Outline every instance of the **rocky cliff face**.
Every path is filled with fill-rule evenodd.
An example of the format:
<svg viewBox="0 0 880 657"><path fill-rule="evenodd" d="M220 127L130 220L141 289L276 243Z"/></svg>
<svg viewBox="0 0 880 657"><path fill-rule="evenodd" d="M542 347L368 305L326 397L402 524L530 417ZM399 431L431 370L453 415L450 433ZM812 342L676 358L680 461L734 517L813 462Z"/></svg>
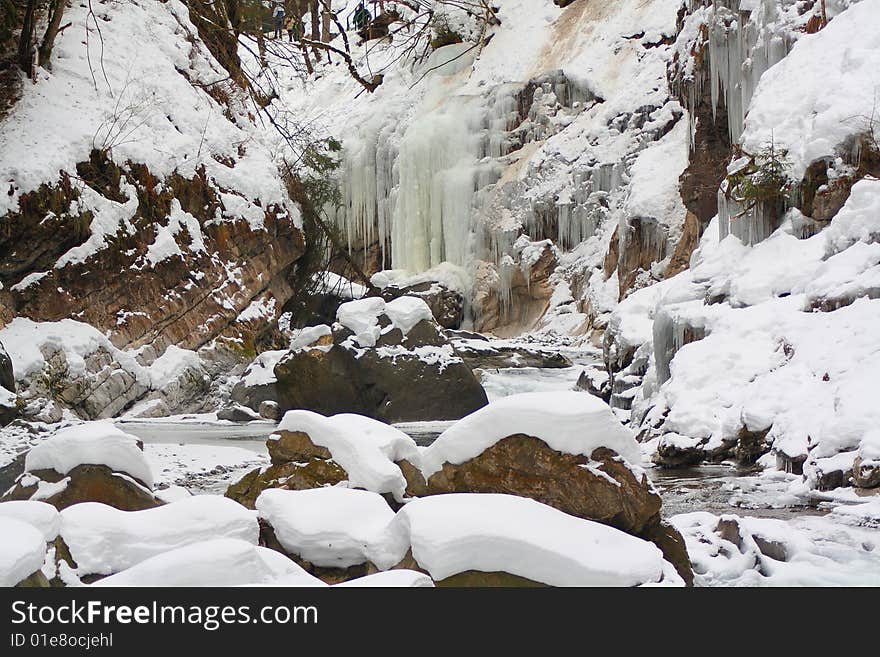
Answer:
<svg viewBox="0 0 880 657"><path fill-rule="evenodd" d="M44 323L72 318L105 333L114 347L135 355L140 365L148 367L172 346L200 352L214 375L282 343L275 320L294 292L291 272L306 248L298 207L291 201L275 159L277 137L260 124L249 101L237 41L221 3L172 1L167 3L125 3L96 7L97 17L107 25L101 53L72 34L89 19L87 9L74 6L64 17L74 25L59 36L55 61L21 89L21 96L0 124L0 179L3 190L0 224L0 328L16 317ZM136 370L112 354L94 351L85 378L48 364L59 393L40 391L88 418L118 413L154 388ZM55 107L65 108L64 118L55 115ZM181 409L193 400L178 400Z"/></svg>

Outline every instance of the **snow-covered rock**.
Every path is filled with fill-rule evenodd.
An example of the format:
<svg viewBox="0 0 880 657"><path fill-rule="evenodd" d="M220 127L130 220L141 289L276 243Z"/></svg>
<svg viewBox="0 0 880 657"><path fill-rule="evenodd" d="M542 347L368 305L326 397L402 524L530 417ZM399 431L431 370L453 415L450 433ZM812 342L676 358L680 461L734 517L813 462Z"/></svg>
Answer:
<svg viewBox="0 0 880 657"><path fill-rule="evenodd" d="M457 494L435 496L412 501L400 510L389 527L390 541L401 555L411 546L413 560L437 581L468 571L503 572L553 586L632 586L660 581L664 569L662 553L652 544L601 524L573 517L532 500L513 496L485 494Z"/></svg>
<svg viewBox="0 0 880 657"><path fill-rule="evenodd" d="M266 490L257 500L256 505L259 516L271 526L278 541L288 553L296 555L318 567L343 568L370 562L381 568L388 568L396 564L402 557L392 553L389 557L384 542L384 531L395 514L380 495L366 491L332 487L305 491Z"/></svg>
<svg viewBox="0 0 880 657"><path fill-rule="evenodd" d="M336 585L340 587L367 588L397 588L434 587L433 579L421 572L404 569L394 569L346 581Z"/></svg>
<svg viewBox="0 0 880 657"><path fill-rule="evenodd" d="M579 392L525 393L500 399L457 422L421 453L421 468L426 478L440 470L444 463L460 464L479 455L501 439L518 434L539 438L554 450L567 454L590 456L597 448L606 447L613 450L634 465L640 462L638 446L631 433L622 426L607 404L592 395Z"/></svg>
<svg viewBox="0 0 880 657"><path fill-rule="evenodd" d="M259 529L255 514L231 500L217 496L200 495L177 501L158 508L132 512L121 511L105 505L93 503L77 504L61 512L61 527L60 534L77 565L77 572L80 576L88 574L108 574L120 572L156 555L199 542L222 538L236 539L254 544L258 541Z"/></svg>
<svg viewBox="0 0 880 657"><path fill-rule="evenodd" d="M314 445L328 449L334 460L346 471L351 486L382 494L391 493L399 500L403 499L407 483L396 462L403 460L418 460L418 450L412 438L394 427L367 417L351 414L334 415L328 418L309 411L288 411L278 426L279 432L300 432L306 434ZM283 434L274 434L269 438L270 454L274 443L284 442Z"/></svg>
<svg viewBox="0 0 880 657"><path fill-rule="evenodd" d="M4 536L0 544L0 587L12 587L42 568L46 551L46 540L43 532L25 521L12 517L0 515L0 535Z"/></svg>
<svg viewBox="0 0 880 657"><path fill-rule="evenodd" d="M65 475L78 466L83 464L104 465L113 471L129 475L148 487L152 487L153 477L149 464L138 444L137 438L122 431L109 422L92 422L73 426L60 430L49 439L39 444L29 451L25 460L25 472L49 470Z"/></svg>
<svg viewBox="0 0 880 657"><path fill-rule="evenodd" d="M93 585L101 587L221 587L271 585L276 586L324 586L324 583L308 574L294 562L273 550L257 546L247 541L231 538L220 538L212 540L205 540L155 555L123 571L100 580Z"/></svg>
<svg viewBox="0 0 880 657"><path fill-rule="evenodd" d="M417 298L404 296L387 302L378 297L368 297L343 304L339 309L331 338L320 337L316 343L291 350L274 368L279 404L282 410L305 409L328 415L356 413L389 422L456 419L486 404L486 395L472 371L456 353L451 343L441 332L425 302ZM302 386L302 380L309 380L310 386Z"/></svg>
<svg viewBox="0 0 880 657"><path fill-rule="evenodd" d="M34 527L41 532L46 542L53 541L59 533L61 524L61 518L57 509L51 505L44 502L36 501L22 500L20 501L9 501L0 503L0 518L11 518L20 520Z"/></svg>

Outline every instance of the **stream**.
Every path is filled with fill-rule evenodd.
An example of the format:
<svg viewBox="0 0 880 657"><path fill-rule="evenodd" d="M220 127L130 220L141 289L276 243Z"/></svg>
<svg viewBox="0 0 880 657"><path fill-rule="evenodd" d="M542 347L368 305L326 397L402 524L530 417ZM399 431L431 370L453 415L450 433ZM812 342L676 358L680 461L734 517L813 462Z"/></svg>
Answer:
<svg viewBox="0 0 880 657"><path fill-rule="evenodd" d="M275 429L275 423L259 421L242 424L211 421L201 416L184 416L178 419L144 420L120 420L117 426L141 439L160 474L160 479L167 485L184 485L192 490L222 494L226 486L249 469L267 463L266 439ZM793 475L759 476L755 470L744 470L731 465L706 465L684 469L664 470L644 463L649 476L663 498L663 516L668 516L695 511L707 511L714 514L735 513L767 518L788 519L803 515L817 515L824 512L784 495ZM480 370L481 381L491 401L517 393L572 390L584 367L596 362L595 351L569 354L573 366L564 368L544 368L530 367ZM419 446L429 446L452 422L402 422L395 426L412 437Z"/></svg>

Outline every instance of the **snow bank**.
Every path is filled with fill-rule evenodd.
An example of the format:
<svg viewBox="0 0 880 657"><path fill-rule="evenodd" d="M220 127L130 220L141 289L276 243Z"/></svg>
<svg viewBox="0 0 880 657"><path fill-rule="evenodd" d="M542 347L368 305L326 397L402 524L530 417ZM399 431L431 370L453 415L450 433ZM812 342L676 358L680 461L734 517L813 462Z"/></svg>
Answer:
<svg viewBox="0 0 880 657"><path fill-rule="evenodd" d="M875 586L880 584L880 540L875 529L845 526L837 516L804 516L786 521L782 520L728 515L717 516L707 512L695 512L673 516L671 521L684 537L689 555L692 561L698 585L721 586ZM719 530L719 522L725 522L724 532Z"/></svg>
<svg viewBox="0 0 880 657"><path fill-rule="evenodd" d="M41 569L46 551L46 541L43 533L31 524L12 517L0 516L0 536L4 537L0 543L0 587L10 587L14 586L27 577Z"/></svg>
<svg viewBox="0 0 880 657"><path fill-rule="evenodd" d="M468 570L488 572L501 571L553 586L632 586L661 580L664 567L662 553L652 544L605 525L577 518L527 498L493 494L450 494L423 498L410 502L400 510L388 528L390 544L402 555L411 546L414 559L437 581Z"/></svg>
<svg viewBox="0 0 880 657"><path fill-rule="evenodd" d="M417 462L418 450L414 441L406 434L391 426L364 416L352 414L341 414L327 418L310 411L297 410L287 412L278 426L278 430L307 433L314 444L328 449L336 462L346 470L351 485L377 493L392 493L397 500L402 500L407 483L396 462L404 459ZM277 436L273 435L268 439L277 440Z"/></svg>
<svg viewBox="0 0 880 657"><path fill-rule="evenodd" d="M219 587L265 585L311 586L324 586L323 582L311 576L295 563L277 552L240 539L226 538L198 542L153 556L124 571L99 580L93 586L104 587Z"/></svg>
<svg viewBox="0 0 880 657"><path fill-rule="evenodd" d="M0 503L0 519L5 518L17 519L30 525L40 531L46 542L54 540L60 531L61 520L58 510L53 506L44 502L27 500L29 501L9 501Z"/></svg>
<svg viewBox="0 0 880 657"><path fill-rule="evenodd" d="M477 456L503 438L517 434L523 434L541 439L553 449L564 453L588 456L598 447L608 447L633 464L638 464L640 459L638 445L632 436L619 422L608 405L598 398L582 392L524 393L500 399L462 419L441 434L435 442L421 452L421 468L426 478L440 470L444 463L461 464Z"/></svg>
<svg viewBox="0 0 880 657"><path fill-rule="evenodd" d="M68 508L61 512L61 535L78 565L78 574L107 574L122 571L158 554L203 541L219 538L233 538L257 544L259 530L256 515L228 498L204 495L185 499L153 509L131 512L122 511L99 503L81 503Z"/></svg>
<svg viewBox="0 0 880 657"><path fill-rule="evenodd" d="M345 568L371 561L382 569L397 564L400 559L390 561L383 549L383 532L395 514L380 495L365 491L331 487L311 490L295 491L272 489L264 491L255 502L259 516L269 522L282 546L288 551L320 567Z"/></svg>
<svg viewBox="0 0 880 657"><path fill-rule="evenodd" d="M128 474L152 489L153 476L146 458L139 447L137 438L118 429L109 420L85 423L61 429L47 440L37 445L28 452L25 461L25 471L30 472L45 469L50 469L65 475L80 464L107 465L112 471Z"/></svg>

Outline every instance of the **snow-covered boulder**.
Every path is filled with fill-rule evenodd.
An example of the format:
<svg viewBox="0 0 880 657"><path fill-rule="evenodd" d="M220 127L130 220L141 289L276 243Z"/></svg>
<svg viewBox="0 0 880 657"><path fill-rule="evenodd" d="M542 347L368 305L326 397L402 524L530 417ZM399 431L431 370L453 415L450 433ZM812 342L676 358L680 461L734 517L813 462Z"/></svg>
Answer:
<svg viewBox="0 0 880 657"><path fill-rule="evenodd" d="M331 415L342 413L357 413L388 422L457 419L485 405L487 401L486 395L473 373L456 353L435 322L429 307L419 298L403 296L386 303L381 297L370 297L342 304L337 313L337 322L332 329L332 343L325 340L292 349L275 367L280 406L283 410L304 409Z"/></svg>
<svg viewBox="0 0 880 657"><path fill-rule="evenodd" d="M123 510L137 510L156 507L161 503L152 493L153 475L138 439L116 428L112 423L101 421L80 424L62 429L48 439L31 449L25 457L24 472L16 481L15 486L4 494L2 500L43 500L60 509L82 502L100 502Z"/></svg>
<svg viewBox="0 0 880 657"><path fill-rule="evenodd" d="M27 522L10 516L0 515L0 536L4 537L0 543L0 586L5 587L15 586L38 572L43 565L46 551L46 540L43 532Z"/></svg>
<svg viewBox="0 0 880 657"><path fill-rule="evenodd" d="M274 369L277 364L288 352L283 350L264 351L248 365L240 381L236 384L231 393L231 401L248 407L260 414L261 405L266 402L277 402L276 379ZM267 419L277 420L277 417L271 417Z"/></svg>
<svg viewBox="0 0 880 657"><path fill-rule="evenodd" d="M61 518L57 509L51 505L44 502L34 501L8 501L0 503L0 518L11 518L20 520L38 529L42 534L46 542L53 541L59 533L61 524Z"/></svg>
<svg viewBox="0 0 880 657"><path fill-rule="evenodd" d="M638 464L640 459L639 448L631 433L623 427L605 402L584 391L516 394L495 402L452 425L430 446L421 450L419 462L401 461L400 466L408 481L408 495L419 496L452 493L501 493L528 497L580 518L598 521L657 543L686 580L690 580L689 565L683 542L674 530L662 523L660 517L661 499Z"/></svg>
<svg viewBox="0 0 880 657"><path fill-rule="evenodd" d="M429 576L421 572L405 569L394 569L356 578L335 585L341 587L364 588L399 588L434 587L434 582Z"/></svg>
<svg viewBox="0 0 880 657"><path fill-rule="evenodd" d="M247 541L231 538L202 541L155 555L123 571L98 581L94 586L127 587L221 587L271 585L276 586L324 586L324 583L308 574L294 562L273 550L257 546Z"/></svg>
<svg viewBox="0 0 880 657"><path fill-rule="evenodd" d="M287 412L278 427L278 431L268 438L267 444L272 466L249 473L229 488L227 495L251 508L260 491L271 488L302 490L337 484L347 479L349 486L392 496L399 502L404 499L407 481L398 464L406 460L418 462L418 449L412 438L394 427L364 416L345 414L327 417L308 411Z"/></svg>
<svg viewBox="0 0 880 657"><path fill-rule="evenodd" d="M424 301L429 308L435 321L444 329L459 329L464 317L464 297L461 290L460 276L456 276L453 271L433 272L437 274L447 274L432 277L432 272L414 277L403 272L391 270L379 272L371 277L371 282L379 288L379 294L387 303L401 297L416 297ZM444 280L433 280L438 277Z"/></svg>
<svg viewBox="0 0 880 657"><path fill-rule="evenodd" d="M485 494L457 494L435 496L410 502L400 510L388 527L389 543L400 555L409 551L414 566L428 572L434 580L454 585L466 585L471 575L489 581L491 574L505 573L515 578L497 578L508 583L517 578L552 586L631 586L659 582L664 576L664 561L661 551L650 543L605 525L574 517L532 500L516 496Z"/></svg>
<svg viewBox="0 0 880 657"><path fill-rule="evenodd" d="M419 462L403 466L410 482L409 492L414 495L459 492L493 492L528 496L577 516L610 523L624 530L638 533L655 520L662 503L638 465L639 455L637 443L604 402L588 393L573 392L525 393L500 399L451 426L430 446L421 450Z"/></svg>
<svg viewBox="0 0 880 657"><path fill-rule="evenodd" d="M401 560L398 555L388 553L385 543L385 530L395 514L381 496L367 491L332 487L301 491L267 490L257 499L256 506L259 516L271 528L274 539L286 553L307 563L308 567L343 569L370 563L382 568L389 568Z"/></svg>
<svg viewBox="0 0 880 657"><path fill-rule="evenodd" d="M231 500L222 497L203 495L182 500L154 509L130 512L95 503L78 504L62 511L60 534L75 564L76 572L79 577L93 574L106 575L123 571L156 555L192 544L220 538L236 539L253 544L258 542L259 530L255 514Z"/></svg>

